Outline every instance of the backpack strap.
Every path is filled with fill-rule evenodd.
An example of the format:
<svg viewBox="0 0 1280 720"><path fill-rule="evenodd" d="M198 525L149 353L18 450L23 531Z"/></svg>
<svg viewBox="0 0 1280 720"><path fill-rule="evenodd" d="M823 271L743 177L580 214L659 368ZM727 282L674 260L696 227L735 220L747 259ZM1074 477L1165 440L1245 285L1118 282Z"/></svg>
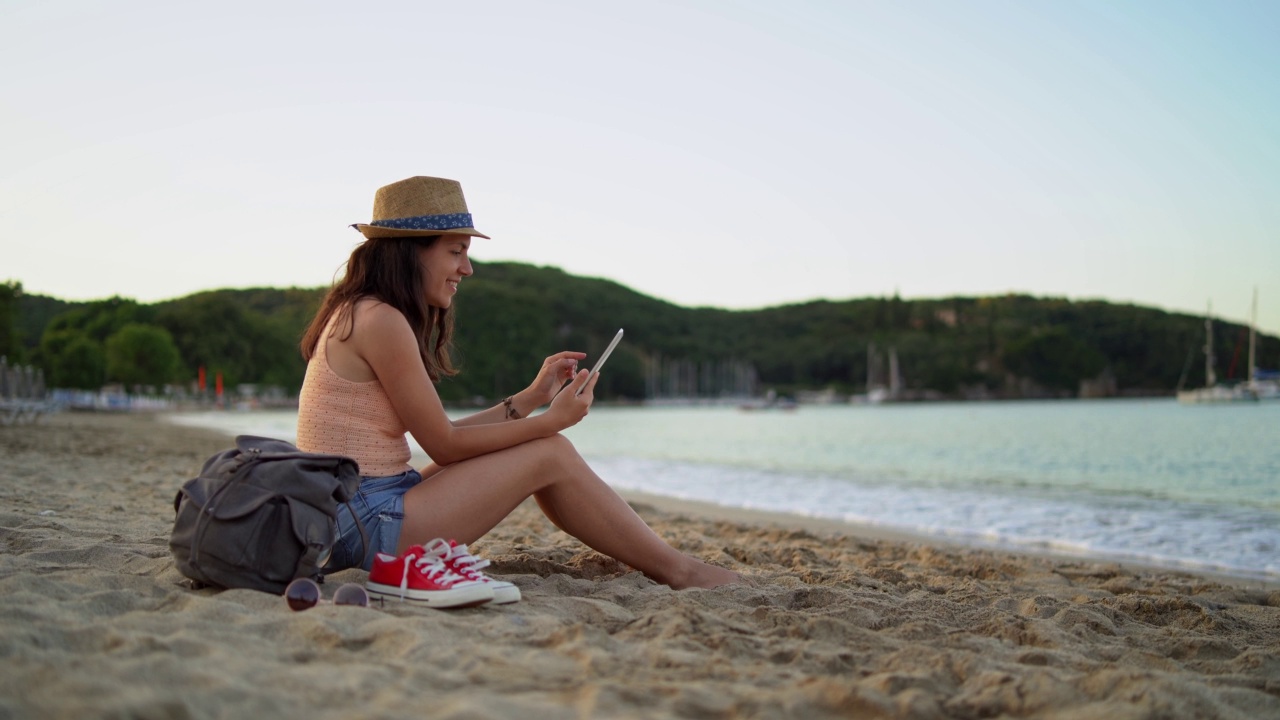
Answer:
<svg viewBox="0 0 1280 720"><path fill-rule="evenodd" d="M261 454L257 448L247 452L243 452L235 458L233 468L230 475L225 481L207 500L199 509L191 549L190 562L193 567L199 568L199 558L201 545L205 531L208 527L212 517L212 512L221 496L231 487L238 482L243 482L248 473L248 466ZM175 510L179 499L175 498Z"/></svg>
<svg viewBox="0 0 1280 720"><path fill-rule="evenodd" d="M320 547L314 544L309 543L305 553L301 556L293 574L295 578L305 577L305 568L315 568L320 555ZM322 576L322 573L314 571L317 574Z"/></svg>
<svg viewBox="0 0 1280 720"><path fill-rule="evenodd" d="M355 513L349 499L346 504L354 519L361 536L363 553L360 567L363 568L368 561L373 549L370 546L369 538L366 530L360 519Z"/></svg>
<svg viewBox="0 0 1280 720"><path fill-rule="evenodd" d="M359 567L363 570L364 564L372 553L373 549L370 545L370 540L366 529L349 500L343 501L349 512L351 518L355 523L361 537L362 547L362 557ZM314 563L316 558L312 556L310 548L306 556L308 557L303 559L303 563L309 561ZM321 580L325 573L323 567L317 572ZM294 573L299 572L303 566L300 562L299 570Z"/></svg>

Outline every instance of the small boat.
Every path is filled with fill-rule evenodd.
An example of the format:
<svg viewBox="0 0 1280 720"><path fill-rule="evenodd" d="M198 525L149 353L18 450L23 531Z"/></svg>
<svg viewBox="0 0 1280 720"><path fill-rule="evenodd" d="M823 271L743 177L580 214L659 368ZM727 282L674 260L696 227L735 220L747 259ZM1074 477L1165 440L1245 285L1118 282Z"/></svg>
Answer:
<svg viewBox="0 0 1280 720"><path fill-rule="evenodd" d="M777 395L776 391L770 389L763 400L751 401L742 403L738 406L739 410L746 411L769 410L780 410L793 411L797 409L797 402L793 399L785 396L781 397Z"/></svg>
<svg viewBox="0 0 1280 720"><path fill-rule="evenodd" d="M1218 383L1214 369L1212 318L1211 305L1205 316L1206 342L1204 347L1206 383L1204 387L1187 390L1179 389L1176 395L1178 402L1186 404L1217 404L1224 403L1257 402L1260 398L1255 352L1256 340L1256 319L1257 293L1255 288L1250 329L1249 352L1249 370L1250 376L1247 382L1231 384Z"/></svg>
<svg viewBox="0 0 1280 720"><path fill-rule="evenodd" d="M1255 367L1252 376L1252 384L1259 400L1268 401L1280 400L1280 370L1265 370Z"/></svg>
<svg viewBox="0 0 1280 720"><path fill-rule="evenodd" d="M869 343L867 350L867 393L850 397L851 404L869 404L876 405L900 401L903 396L903 380L896 349L891 347L888 352L887 386L881 381L884 375L883 368L874 343Z"/></svg>
<svg viewBox="0 0 1280 720"><path fill-rule="evenodd" d="M1219 384L1212 386L1182 391L1177 392L1178 401L1185 404L1257 402L1260 396L1249 385L1242 383L1235 385L1229 385Z"/></svg>

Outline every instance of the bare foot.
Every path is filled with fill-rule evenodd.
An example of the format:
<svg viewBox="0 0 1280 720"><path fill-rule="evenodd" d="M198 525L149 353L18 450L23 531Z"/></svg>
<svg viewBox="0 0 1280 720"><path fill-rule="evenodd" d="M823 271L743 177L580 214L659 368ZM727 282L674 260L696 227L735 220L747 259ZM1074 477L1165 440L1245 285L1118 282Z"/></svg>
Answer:
<svg viewBox="0 0 1280 720"><path fill-rule="evenodd" d="M748 581L740 574L727 569L712 565L693 558L688 558L688 563L682 576L669 582L669 586L676 590L695 588L701 588L708 589L731 584L744 584Z"/></svg>

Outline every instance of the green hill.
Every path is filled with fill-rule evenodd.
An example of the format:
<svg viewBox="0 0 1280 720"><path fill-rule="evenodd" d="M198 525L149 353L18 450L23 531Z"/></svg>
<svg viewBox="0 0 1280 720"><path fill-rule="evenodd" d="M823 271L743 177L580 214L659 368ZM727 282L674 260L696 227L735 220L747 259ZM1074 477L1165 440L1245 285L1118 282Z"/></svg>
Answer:
<svg viewBox="0 0 1280 720"><path fill-rule="evenodd" d="M567 348L598 354L619 326L627 332L597 390L600 397L713 396L774 390L781 394L829 388L843 394L866 391L869 381L888 383L889 353L895 355L907 398L1024 397L1076 396L1085 380L1109 394L1160 395L1203 383L1203 318L1132 305L1018 295L905 300L897 297L826 300L744 311L682 307L635 292L615 282L569 275L558 269L514 263L481 263L457 299L457 359L463 373L440 384L441 395L452 402L502 397L529 382L545 355ZM293 394L300 385L304 368L296 345L325 288L257 288L205 292L145 306L120 297L92 303L72 303L18 292L14 331L18 353L56 376L55 356L78 333L100 343L130 323L164 328L181 357L175 378L193 379L198 366L222 373L228 384L255 383L281 386ZM1214 346L1219 377L1242 379L1247 373L1247 327L1221 322L1215 324ZM1280 339L1259 335L1259 361L1272 366L1280 364Z"/></svg>

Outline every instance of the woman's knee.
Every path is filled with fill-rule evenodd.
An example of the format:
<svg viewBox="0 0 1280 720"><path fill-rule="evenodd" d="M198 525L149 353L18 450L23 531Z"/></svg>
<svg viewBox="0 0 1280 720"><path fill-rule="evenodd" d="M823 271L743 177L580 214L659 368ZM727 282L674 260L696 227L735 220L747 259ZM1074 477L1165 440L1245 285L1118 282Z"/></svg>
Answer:
<svg viewBox="0 0 1280 720"><path fill-rule="evenodd" d="M541 461L552 465L572 460L576 460L579 456L574 445L565 437L558 433L551 436L534 440L528 443Z"/></svg>

